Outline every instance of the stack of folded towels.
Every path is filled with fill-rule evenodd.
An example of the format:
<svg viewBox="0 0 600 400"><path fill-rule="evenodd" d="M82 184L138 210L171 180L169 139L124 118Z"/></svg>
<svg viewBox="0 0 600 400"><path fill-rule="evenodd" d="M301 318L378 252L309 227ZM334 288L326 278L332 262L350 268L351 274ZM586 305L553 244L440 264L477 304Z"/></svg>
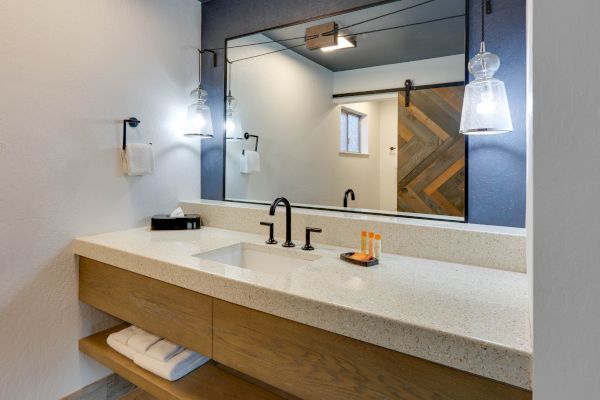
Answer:
<svg viewBox="0 0 600 400"><path fill-rule="evenodd" d="M110 347L132 360L139 366L161 377L170 381L174 381L184 376L209 361L210 359L200 354L184 348L145 331L133 325L118 332L110 334L107 339L107 343Z"/></svg>

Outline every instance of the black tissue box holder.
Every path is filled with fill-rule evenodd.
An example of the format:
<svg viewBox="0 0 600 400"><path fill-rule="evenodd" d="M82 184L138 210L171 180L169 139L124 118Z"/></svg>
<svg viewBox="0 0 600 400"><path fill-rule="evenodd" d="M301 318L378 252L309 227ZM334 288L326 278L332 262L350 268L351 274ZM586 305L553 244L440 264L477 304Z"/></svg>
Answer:
<svg viewBox="0 0 600 400"><path fill-rule="evenodd" d="M151 230L183 230L200 229L202 224L201 216L197 214L185 214L184 217L171 217L166 214L164 215L156 215L152 217L151 222Z"/></svg>

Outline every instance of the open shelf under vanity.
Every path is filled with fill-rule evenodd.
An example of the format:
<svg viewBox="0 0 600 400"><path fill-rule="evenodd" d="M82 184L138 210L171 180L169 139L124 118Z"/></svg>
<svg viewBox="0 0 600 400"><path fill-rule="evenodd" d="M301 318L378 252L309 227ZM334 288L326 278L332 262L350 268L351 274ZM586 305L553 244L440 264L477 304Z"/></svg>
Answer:
<svg viewBox="0 0 600 400"><path fill-rule="evenodd" d="M151 395L159 399L180 400L217 400L221 399L244 400L279 400L291 397L288 396L283 397L240 377L213 361L207 363L179 380L171 382L157 376L134 364L134 362L110 348L106 342L108 335L125 328L128 324L122 324L79 340L79 350L86 354Z"/></svg>

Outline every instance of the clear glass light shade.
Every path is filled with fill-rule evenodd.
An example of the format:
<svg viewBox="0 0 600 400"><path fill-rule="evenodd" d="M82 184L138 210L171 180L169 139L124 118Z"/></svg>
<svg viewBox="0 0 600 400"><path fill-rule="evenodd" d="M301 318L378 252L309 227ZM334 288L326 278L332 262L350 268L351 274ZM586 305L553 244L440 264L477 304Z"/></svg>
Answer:
<svg viewBox="0 0 600 400"><path fill-rule="evenodd" d="M468 68L471 74L475 76L475 80L466 85L464 96L460 128L460 134L499 134L513 131L513 127L505 87L503 82L493 77L500 65L500 60L495 54L486 52L482 43L482 51L470 60Z"/></svg>
<svg viewBox="0 0 600 400"><path fill-rule="evenodd" d="M229 94L226 98L226 115L225 124L226 140L242 140L243 138L242 126L238 111L236 109L237 103L237 99Z"/></svg>
<svg viewBox="0 0 600 400"><path fill-rule="evenodd" d="M213 138L213 128L210 108L206 103L208 93L199 86L199 87L192 91L190 95L195 101L188 108L186 123L185 136L198 136L202 138Z"/></svg>

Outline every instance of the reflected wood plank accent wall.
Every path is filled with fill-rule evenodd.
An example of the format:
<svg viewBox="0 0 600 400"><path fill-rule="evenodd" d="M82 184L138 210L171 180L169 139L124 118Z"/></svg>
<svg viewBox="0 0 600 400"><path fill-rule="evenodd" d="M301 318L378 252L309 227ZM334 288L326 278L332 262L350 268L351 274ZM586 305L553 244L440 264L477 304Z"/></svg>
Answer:
<svg viewBox="0 0 600 400"><path fill-rule="evenodd" d="M404 96L399 96L398 131L397 207L398 211L463 217L465 212L465 144L464 137L459 131L464 85L443 88L411 90L409 107L406 107Z"/></svg>

